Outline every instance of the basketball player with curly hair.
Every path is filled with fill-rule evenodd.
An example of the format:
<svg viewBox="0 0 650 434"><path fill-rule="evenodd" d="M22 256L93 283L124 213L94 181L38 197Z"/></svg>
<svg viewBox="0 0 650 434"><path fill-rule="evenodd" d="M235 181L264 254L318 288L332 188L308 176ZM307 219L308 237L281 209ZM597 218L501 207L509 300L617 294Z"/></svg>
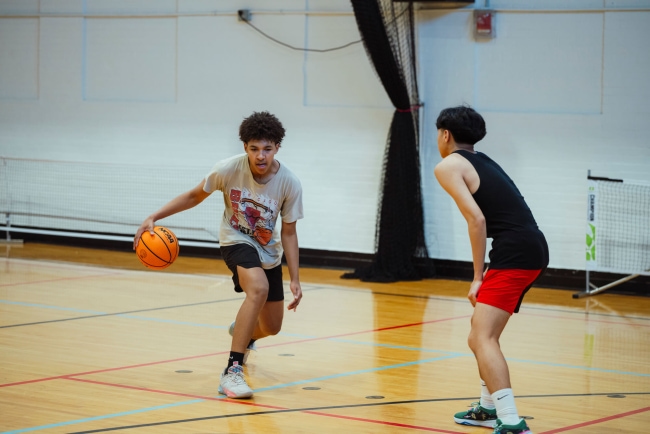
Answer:
<svg viewBox="0 0 650 434"><path fill-rule="evenodd" d="M245 293L245 298L229 330L232 340L228 363L220 379L219 392L230 398L250 398L253 394L244 377L243 368L258 339L278 334L282 326L284 307L284 293L281 261L284 252L290 276L290 288L293 298L287 305L287 309L295 310L303 297L299 277L299 253L296 222L303 217L302 188L299 180L289 168L275 159L286 131L277 117L267 112L255 112L240 123L239 134L245 153L218 162L197 186L175 198L145 219L135 235L134 250L143 231L152 232L156 221L196 206L217 190L222 191L225 207L220 227L220 251L231 273L235 291ZM277 230L276 223L279 215L282 220L281 229Z"/></svg>

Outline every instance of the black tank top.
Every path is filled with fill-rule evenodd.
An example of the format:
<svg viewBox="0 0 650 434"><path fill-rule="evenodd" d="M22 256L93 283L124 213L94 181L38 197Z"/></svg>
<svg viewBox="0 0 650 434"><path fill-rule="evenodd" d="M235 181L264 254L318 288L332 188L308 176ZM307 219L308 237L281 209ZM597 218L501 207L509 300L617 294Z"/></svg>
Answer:
<svg viewBox="0 0 650 434"><path fill-rule="evenodd" d="M480 180L480 186L472 196L481 210L486 220L487 237L493 239L492 248L489 254L491 269L544 269L548 264L548 247L543 234L539 229L531 211L520 192L512 180L499 165L483 153L459 150L454 152L466 158L476 170Z"/></svg>

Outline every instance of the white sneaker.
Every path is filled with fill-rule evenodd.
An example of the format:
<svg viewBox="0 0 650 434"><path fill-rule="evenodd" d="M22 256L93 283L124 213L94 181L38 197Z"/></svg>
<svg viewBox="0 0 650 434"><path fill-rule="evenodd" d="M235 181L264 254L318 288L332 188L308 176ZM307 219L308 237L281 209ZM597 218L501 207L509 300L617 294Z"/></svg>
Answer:
<svg viewBox="0 0 650 434"><path fill-rule="evenodd" d="M256 351L256 345L254 341L253 343L248 346L245 351L243 361L243 365L246 365L251 350ZM232 322L230 326L228 331L231 336L233 336L234 332L235 322Z"/></svg>
<svg viewBox="0 0 650 434"><path fill-rule="evenodd" d="M239 399L252 397L253 391L246 383L243 373L243 368L237 364L235 364L229 367L226 374L222 373L218 390L218 392L225 395L229 398Z"/></svg>

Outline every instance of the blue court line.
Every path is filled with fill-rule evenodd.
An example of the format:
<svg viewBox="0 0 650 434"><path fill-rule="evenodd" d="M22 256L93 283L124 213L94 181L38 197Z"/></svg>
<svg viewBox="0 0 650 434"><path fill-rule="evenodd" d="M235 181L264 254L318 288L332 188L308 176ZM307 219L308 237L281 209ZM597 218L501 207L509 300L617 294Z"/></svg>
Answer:
<svg viewBox="0 0 650 434"><path fill-rule="evenodd" d="M255 389L255 393L279 389L356 375L406 367L462 357L469 357L473 354L451 353L449 355L379 367L364 369L303 380ZM76 424L92 421L130 415L167 408L198 403L206 401L205 399L196 399L192 400L158 406L99 416L27 428L6 432L2 434L20 433ZM508 361L547 365L567 368L591 370L595 371L620 374L643 376L650 376L650 374L643 374L577 366L549 363L519 359L507 359ZM389 347L417 350L422 350L402 346L386 345ZM226 397L218 396L220 400ZM354 341L348 341L351 343L357 343Z"/></svg>
<svg viewBox="0 0 650 434"><path fill-rule="evenodd" d="M507 361L539 365L582 370L589 371L643 377L650 377L650 374L601 368L576 365L572 365L521 359L510 358L506 357ZM327 340L358 345L380 346L389 348L423 352L436 352L458 357L463 356L471 356L473 353L460 353L424 348L410 347L372 342L355 341L337 338L332 338ZM182 321L126 314L117 314L113 316L140 320L173 324L218 329L223 330L229 327L217 325ZM19 305L30 307L44 308L77 312L81 313L102 315L107 313L103 312L32 303L21 302L6 300L0 300L0 303ZM318 338L316 336L305 335L281 332L279 335L304 339L309 339Z"/></svg>
<svg viewBox="0 0 650 434"><path fill-rule="evenodd" d="M356 375L374 372L411 366L421 364L455 358L459 357L454 355L450 355L448 356L444 356L433 358L408 362L380 367L371 368L329 375L306 380L302 380L263 388L255 389L255 392L260 392L279 389L294 386L312 383L322 381Z"/></svg>
<svg viewBox="0 0 650 434"><path fill-rule="evenodd" d="M576 369L587 371L592 371L596 372L609 373L620 375L627 375L641 377L650 377L650 374L644 373L635 372L627 371L621 371L617 370L585 366L564 364L549 362L544 362L540 361L510 358L506 357L506 361L508 362L525 363L553 367Z"/></svg>
<svg viewBox="0 0 650 434"><path fill-rule="evenodd" d="M334 338L328 340L345 343L348 343L358 345L364 345L378 347L383 347L393 349L397 349L411 351L425 352L429 352L447 354L451 356L461 356L474 355L470 353L465 353L433 349L414 347L400 345L390 344L385 344L373 342L368 342L351 340Z"/></svg>
<svg viewBox="0 0 650 434"><path fill-rule="evenodd" d="M174 407L198 403L207 401L205 399L195 399L191 400L151 407L104 415L90 417L51 424L19 429L1 433L2 434L15 434L77 424L98 420L125 416ZM255 393L271 390L275 390L294 386L343 377L386 370L410 366L425 363L453 358L456 356L445 356L434 358L372 368L331 375L304 380L263 388L254 389ZM226 399L226 397L220 395L215 398L222 399Z"/></svg>
<svg viewBox="0 0 650 434"><path fill-rule="evenodd" d="M507 362L527 363L531 364L573 369L581 369L581 370L615 374L620 375L628 375L642 377L650 377L650 373L643 373L627 371L621 371L617 370L593 367L546 362L535 360L518 359L506 357ZM379 346L394 349L408 350L412 351L441 353L459 357L466 356L473 356L471 352L465 353L431 349L388 344L383 344L372 342L367 342L339 339L331 339L329 340L345 343L349 343L357 345L362 345Z"/></svg>
<svg viewBox="0 0 650 434"><path fill-rule="evenodd" d="M564 364L548 362L543 362L532 360L510 358L506 358L507 362L527 363L531 364L573 369L579 369L581 370L615 374L620 375L628 375L640 377L650 377L650 373L642 373L601 368L584 366Z"/></svg>
<svg viewBox="0 0 650 434"><path fill-rule="evenodd" d="M2 434L15 434L53 428L78 424L93 421L112 418L125 416L152 411L201 402L206 401L203 399L195 399L193 400L180 402L145 408L98 416L61 422L45 425L37 426L2 432Z"/></svg>
<svg viewBox="0 0 650 434"><path fill-rule="evenodd" d="M627 316L619 314L613 314L601 312L595 312L573 311L555 308L549 308L530 306L531 305L523 307L521 313L527 313L526 310L536 310L546 312L551 312L559 314L565 314L587 316L587 318L578 318L574 320L582 320L589 323L589 316L609 318L615 318L621 321L626 320L650 321L650 317L631 316ZM617 323L609 323L613 325L634 326L640 325L645 327L645 324L629 324L621 322ZM562 319L573 320L575 319L567 317L568 318L557 318ZM597 317L596 319L597 323L599 320ZM536 314L531 312L534 316Z"/></svg>
<svg viewBox="0 0 650 434"><path fill-rule="evenodd" d="M616 374L621 375L629 375L643 377L650 377L650 374L601 368L590 367L575 365L570 365L521 359L505 358L508 361L533 364L582 370ZM446 353L455 356L462 356L473 355L470 353L465 353L449 352L424 348L410 347L372 342L355 341L337 338L332 338L328 340L359 345L381 346L389 348L425 352L433 352ZM210 324L198 323L151 317L147 317L129 314L116 314L113 316L140 320L173 324L226 330L229 326L223 326ZM104 312L33 303L22 302L7 300L0 300L1 303L41 308L69 311L88 314L104 315L108 313ZM304 339L309 339L318 338L315 336L305 335L281 332L279 335Z"/></svg>
<svg viewBox="0 0 650 434"><path fill-rule="evenodd" d="M609 373L620 375L626 375L642 377L650 377L650 373L643 373L627 371L622 371L610 369L575 365L564 364L549 362L544 362L536 360L530 360L505 357L508 362L526 363L530 364L573 369L577 369L596 372ZM427 352L440 353L447 354L451 356L461 357L474 355L470 352L465 353L431 349L388 344L383 344L372 342L365 342L333 338L328 340L359 345L379 346L393 349L397 349L410 351Z"/></svg>

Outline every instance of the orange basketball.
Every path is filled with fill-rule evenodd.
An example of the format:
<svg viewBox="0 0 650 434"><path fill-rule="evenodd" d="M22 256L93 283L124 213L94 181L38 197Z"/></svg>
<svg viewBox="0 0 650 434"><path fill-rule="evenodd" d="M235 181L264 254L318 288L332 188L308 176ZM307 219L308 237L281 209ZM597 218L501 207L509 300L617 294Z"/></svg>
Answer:
<svg viewBox="0 0 650 434"><path fill-rule="evenodd" d="M147 231L142 234L136 249L136 253L141 263L149 268L158 270L166 268L174 262L178 255L179 251L179 243L177 238L173 232L167 228L160 226L155 226L153 235Z"/></svg>

